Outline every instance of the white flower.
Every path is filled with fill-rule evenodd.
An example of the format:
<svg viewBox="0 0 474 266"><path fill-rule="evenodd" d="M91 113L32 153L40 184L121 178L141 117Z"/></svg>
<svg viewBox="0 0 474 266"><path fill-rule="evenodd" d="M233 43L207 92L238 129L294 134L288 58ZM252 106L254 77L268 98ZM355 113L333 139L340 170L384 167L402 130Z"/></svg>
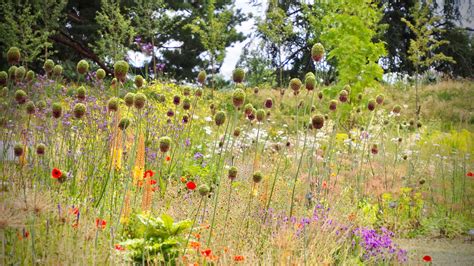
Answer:
<svg viewBox="0 0 474 266"><path fill-rule="evenodd" d="M212 118L208 116L203 119L207 122L211 122L212 120Z"/></svg>
<svg viewBox="0 0 474 266"><path fill-rule="evenodd" d="M207 126L203 128L205 132L207 135L211 135L212 131L211 127Z"/></svg>

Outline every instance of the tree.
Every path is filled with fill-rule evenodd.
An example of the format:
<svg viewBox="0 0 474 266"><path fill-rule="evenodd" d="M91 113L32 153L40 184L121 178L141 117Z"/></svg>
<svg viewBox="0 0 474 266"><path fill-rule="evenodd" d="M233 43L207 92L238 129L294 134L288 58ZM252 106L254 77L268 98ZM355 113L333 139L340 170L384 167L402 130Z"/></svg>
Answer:
<svg viewBox="0 0 474 266"><path fill-rule="evenodd" d="M265 84L273 85L275 80L273 71L269 67L271 63L271 60L263 55L261 51L263 48L264 44L260 43L257 47L253 48L247 47L249 46L244 47L243 51L237 64L241 67L247 70L246 73L246 80L247 84L251 87L260 85ZM250 45L253 42L249 42Z"/></svg>
<svg viewBox="0 0 474 266"><path fill-rule="evenodd" d="M214 90L215 76L215 62L222 63L225 56L225 49L227 41L231 36L236 34L236 31L234 27L228 27L232 16L232 11L228 10L215 14L215 0L209 0L207 7L206 19L199 17L195 18L192 23L185 26L191 30L191 31L199 36L202 44L209 53L210 57L210 65L212 76L212 87Z"/></svg>
<svg viewBox="0 0 474 266"><path fill-rule="evenodd" d="M95 52L107 60L114 62L118 60L124 59L130 44L135 34L134 29L131 25L131 20L125 17L121 12L120 4L118 0L101 0L101 10L97 12L96 21L99 26L98 33L100 37L95 44L91 45Z"/></svg>
<svg viewBox="0 0 474 266"><path fill-rule="evenodd" d="M402 17L402 20L414 34L415 38L410 40L410 44L408 52L410 61L412 62L415 68L415 73L418 74L422 71L424 71L435 64L443 61L454 62L453 58L443 54L442 52L436 52L437 49L443 45L448 44L450 41L437 39L436 34L444 31L444 30L435 26L435 24L442 18L431 14L430 9L432 2L429 0L424 4L416 3L412 14L414 22L413 23ZM418 85L418 77L415 85L416 95L416 104L415 108L416 118L418 120L421 107L419 104Z"/></svg>
<svg viewBox="0 0 474 266"><path fill-rule="evenodd" d="M278 74L279 72L278 86L281 87L283 83L283 72L282 51L282 47L288 40L293 34L293 27L291 23L289 23L286 14L282 9L278 7L277 1L273 0L269 1L268 8L266 14L265 21L258 21L258 30L263 39L267 42L277 51L278 65Z"/></svg>
<svg viewBox="0 0 474 266"><path fill-rule="evenodd" d="M328 59L335 59L337 65L338 79L341 86L348 84L352 86L351 93L351 97L355 96L365 88L376 84L376 80L382 80L383 70L378 62L381 57L386 54L384 43L378 39L381 28L379 24L382 17L382 12L372 0L360 0L346 1L338 0L328 4L328 10L322 21L323 27L321 38L325 47L329 49Z"/></svg>

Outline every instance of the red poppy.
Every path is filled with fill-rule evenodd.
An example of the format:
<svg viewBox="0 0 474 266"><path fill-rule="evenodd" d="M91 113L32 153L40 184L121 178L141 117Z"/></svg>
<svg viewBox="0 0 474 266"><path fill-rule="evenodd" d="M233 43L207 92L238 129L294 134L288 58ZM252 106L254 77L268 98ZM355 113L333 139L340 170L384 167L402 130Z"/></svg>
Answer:
<svg viewBox="0 0 474 266"><path fill-rule="evenodd" d="M328 187L327 182L325 181L323 181L322 186L323 189L327 189Z"/></svg>
<svg viewBox="0 0 474 266"><path fill-rule="evenodd" d="M115 246L114 246L116 250L120 251L124 251L126 249L124 247L119 244L115 244Z"/></svg>
<svg viewBox="0 0 474 266"><path fill-rule="evenodd" d="M147 170L146 172L145 170L144 177L144 178L151 177L155 176L153 175L156 173L151 170Z"/></svg>
<svg viewBox="0 0 474 266"><path fill-rule="evenodd" d="M244 261L245 257L244 259L244 256L240 255L236 255L235 257L234 255L234 261L240 262L238 261Z"/></svg>
<svg viewBox="0 0 474 266"><path fill-rule="evenodd" d="M106 221L102 219L98 218L96 220L96 227L100 229L105 229L106 225Z"/></svg>
<svg viewBox="0 0 474 266"><path fill-rule="evenodd" d="M190 190L194 190L196 188L196 184L192 181L190 181L186 183L186 187Z"/></svg>
<svg viewBox="0 0 474 266"><path fill-rule="evenodd" d="M423 261L428 262L432 262L432 260L431 256L426 255L426 256L423 257Z"/></svg>
<svg viewBox="0 0 474 266"><path fill-rule="evenodd" d="M170 156L166 156L165 160L168 161L172 160L171 159L171 157Z"/></svg>
<svg viewBox="0 0 474 266"><path fill-rule="evenodd" d="M469 171L466 175L469 177L474 177L474 173L470 171L470 173Z"/></svg>
<svg viewBox="0 0 474 266"><path fill-rule="evenodd" d="M210 249L206 249L202 251L201 250L201 254L206 257L210 257L210 256L212 252L212 250Z"/></svg>
<svg viewBox="0 0 474 266"><path fill-rule="evenodd" d="M23 235L23 237L28 238L30 233L28 232L30 231L24 230Z"/></svg>
<svg viewBox="0 0 474 266"><path fill-rule="evenodd" d="M70 213L74 215L78 215L79 211L80 210L76 207L74 207L70 209Z"/></svg>
<svg viewBox="0 0 474 266"><path fill-rule="evenodd" d="M58 179L62 176L62 172L57 168L53 168L52 172L52 176L54 179Z"/></svg>
<svg viewBox="0 0 474 266"><path fill-rule="evenodd" d="M152 185L156 184L158 182L156 180L152 179L150 179L149 183Z"/></svg>

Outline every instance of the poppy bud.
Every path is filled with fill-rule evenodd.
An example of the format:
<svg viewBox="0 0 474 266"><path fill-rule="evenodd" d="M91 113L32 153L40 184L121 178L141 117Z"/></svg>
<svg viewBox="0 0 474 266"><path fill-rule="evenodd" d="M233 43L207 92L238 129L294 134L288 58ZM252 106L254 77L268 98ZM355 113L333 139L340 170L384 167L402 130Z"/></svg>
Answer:
<svg viewBox="0 0 474 266"><path fill-rule="evenodd" d="M181 100L180 96L179 95L175 95L173 98L173 104L176 105L176 106L180 104Z"/></svg>
<svg viewBox="0 0 474 266"><path fill-rule="evenodd" d="M106 73L104 69L98 69L96 72L96 78L99 80L103 80L105 78L106 74Z"/></svg>
<svg viewBox="0 0 474 266"><path fill-rule="evenodd" d="M17 103L20 104L24 104L26 102L27 96L26 92L20 89L16 91L14 97Z"/></svg>
<svg viewBox="0 0 474 266"><path fill-rule="evenodd" d="M142 93L136 93L134 97L134 104L135 108L140 109L142 109L144 106L146 102L146 96Z"/></svg>
<svg viewBox="0 0 474 266"><path fill-rule="evenodd" d="M53 74L53 76L58 77L60 77L61 76L63 72L63 68L62 66L58 64L59 65L55 65L52 72Z"/></svg>
<svg viewBox="0 0 474 266"><path fill-rule="evenodd" d="M124 100L127 107L130 107L134 105L134 102L135 94L130 92L128 93L124 96Z"/></svg>
<svg viewBox="0 0 474 266"><path fill-rule="evenodd" d="M305 86L308 91L313 91L316 85L316 79L313 73L309 72L306 76L305 81ZM307 75L310 74L312 75Z"/></svg>
<svg viewBox="0 0 474 266"><path fill-rule="evenodd" d="M294 78L290 80L289 87L295 92L299 91L301 86L302 86L302 84L301 80L297 78Z"/></svg>
<svg viewBox="0 0 474 266"><path fill-rule="evenodd" d="M43 68L47 74L48 74L52 73L54 66L54 61L50 59L49 59L45 61L43 65Z"/></svg>
<svg viewBox="0 0 474 266"><path fill-rule="evenodd" d="M368 110L371 111L375 110L376 104L375 100L371 99L371 101L370 99L367 105Z"/></svg>
<svg viewBox="0 0 474 266"><path fill-rule="evenodd" d="M78 88L76 94L77 98L82 101L83 100L85 99L86 95L86 91L84 87L82 86Z"/></svg>
<svg viewBox="0 0 474 266"><path fill-rule="evenodd" d="M171 143L171 138L164 136L166 137L161 137L159 140L159 147L161 152L166 153L168 151L169 151Z"/></svg>
<svg viewBox="0 0 474 266"><path fill-rule="evenodd" d="M234 137L239 137L241 132L240 128L235 128L233 134Z"/></svg>
<svg viewBox="0 0 474 266"><path fill-rule="evenodd" d="M114 65L114 77L123 82L124 82L129 70L129 65L126 61L122 60L118 60Z"/></svg>
<svg viewBox="0 0 474 266"><path fill-rule="evenodd" d="M174 115L174 111L170 108L169 110L168 108L167 115L169 117L173 117Z"/></svg>
<svg viewBox="0 0 474 266"><path fill-rule="evenodd" d="M225 121L226 120L226 116L224 112L222 111L220 111L216 113L214 117L215 124L218 126L222 125Z"/></svg>
<svg viewBox="0 0 474 266"><path fill-rule="evenodd" d="M263 178L263 174L260 172L255 172L252 177L253 181L256 183L257 183L261 182Z"/></svg>
<svg viewBox="0 0 474 266"><path fill-rule="evenodd" d="M19 144L16 144L14 147L14 155L17 157L19 157L23 155L24 150L23 145Z"/></svg>
<svg viewBox="0 0 474 266"><path fill-rule="evenodd" d="M234 166L232 166L228 171L228 178L232 180L232 181L237 177L238 171L236 167Z"/></svg>
<svg viewBox="0 0 474 266"><path fill-rule="evenodd" d="M124 130L128 128L130 124L130 119L128 118L121 118L121 120L119 122L118 127L122 130Z"/></svg>
<svg viewBox="0 0 474 266"><path fill-rule="evenodd" d="M317 43L313 45L311 51L311 56L314 61L319 62L323 58L325 50L322 44L321 43Z"/></svg>
<svg viewBox="0 0 474 266"><path fill-rule="evenodd" d="M27 114L31 115L35 113L35 103L34 105L33 101L28 101L26 104L26 110Z"/></svg>
<svg viewBox="0 0 474 266"><path fill-rule="evenodd" d="M311 121L313 128L317 129L321 129L324 125L324 118L321 114L317 114L312 117Z"/></svg>
<svg viewBox="0 0 474 266"><path fill-rule="evenodd" d="M205 196L209 194L210 190L209 186L205 184L203 184L199 186L198 191L200 195L204 197Z"/></svg>
<svg viewBox="0 0 474 266"><path fill-rule="evenodd" d="M258 122L262 122L265 118L265 111L262 109L258 109L256 113L256 118Z"/></svg>
<svg viewBox="0 0 474 266"><path fill-rule="evenodd" d="M5 86L7 84L8 78L8 73L4 71L1 71L0 74L0 86Z"/></svg>
<svg viewBox="0 0 474 266"><path fill-rule="evenodd" d="M55 118L60 118L62 114L62 107L60 103L53 103L52 106L52 116Z"/></svg>
<svg viewBox="0 0 474 266"><path fill-rule="evenodd" d="M244 112L246 116L247 114L247 116L251 114L253 109L253 105L251 103L247 103L244 107Z"/></svg>
<svg viewBox="0 0 474 266"><path fill-rule="evenodd" d="M20 49L16 47L11 47L7 52L7 62L11 65L18 64L20 60L21 55L20 53Z"/></svg>
<svg viewBox="0 0 474 266"><path fill-rule="evenodd" d="M206 80L206 76L207 76L205 71L203 70L202 70L198 73L197 80L200 84L204 84L205 80Z"/></svg>
<svg viewBox="0 0 474 266"><path fill-rule="evenodd" d="M242 83L245 77L245 71L241 68L236 68L233 72L233 81L236 83Z"/></svg>
<svg viewBox="0 0 474 266"><path fill-rule="evenodd" d="M113 98L109 99L108 104L108 110L112 112L113 112L117 111L119 107L119 103L117 98L115 97L111 97Z"/></svg>
<svg viewBox="0 0 474 266"><path fill-rule="evenodd" d="M401 112L401 106L400 105L396 105L395 107L394 105L392 112L398 114Z"/></svg>
<svg viewBox="0 0 474 266"><path fill-rule="evenodd" d="M77 64L76 69L79 74L83 75L87 73L89 69L89 63L85 60L80 60Z"/></svg>
<svg viewBox="0 0 474 266"><path fill-rule="evenodd" d="M337 108L337 101L335 100L331 100L329 105L329 109L332 111L335 111Z"/></svg>
<svg viewBox="0 0 474 266"><path fill-rule="evenodd" d="M339 95L339 100L342 102L346 102L348 99L348 92L346 90L342 90Z"/></svg>
<svg viewBox="0 0 474 266"><path fill-rule="evenodd" d="M377 104L381 105L384 101L384 96L381 94L380 94L376 96L376 100Z"/></svg>
<svg viewBox="0 0 474 266"><path fill-rule="evenodd" d="M185 110L189 110L191 107L191 100L189 98L185 98L183 101L183 109Z"/></svg>
<svg viewBox="0 0 474 266"><path fill-rule="evenodd" d="M80 119L84 116L86 111L86 107L85 105L81 103L77 103L74 107L73 111L74 115L75 118Z"/></svg>
<svg viewBox="0 0 474 266"><path fill-rule="evenodd" d="M267 98L264 103L265 107L269 109L272 108L273 104L273 102L271 98Z"/></svg>
<svg viewBox="0 0 474 266"><path fill-rule="evenodd" d="M239 108L244 103L245 99L245 92L241 89L236 89L233 93L232 97L233 105L237 108Z"/></svg>
<svg viewBox="0 0 474 266"><path fill-rule="evenodd" d="M45 154L45 150L46 148L45 144L41 143L37 145L36 150L37 155L43 155Z"/></svg>
<svg viewBox="0 0 474 266"><path fill-rule="evenodd" d="M134 83L137 88L141 88L143 86L144 82L144 78L140 75L136 75L134 81Z"/></svg>

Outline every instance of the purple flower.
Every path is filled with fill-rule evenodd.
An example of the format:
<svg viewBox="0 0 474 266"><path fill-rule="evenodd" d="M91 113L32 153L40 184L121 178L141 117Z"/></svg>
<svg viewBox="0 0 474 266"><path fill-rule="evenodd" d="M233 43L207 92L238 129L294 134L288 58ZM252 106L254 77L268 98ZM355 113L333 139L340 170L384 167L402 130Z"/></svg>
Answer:
<svg viewBox="0 0 474 266"><path fill-rule="evenodd" d="M196 160L201 159L203 158L203 154L199 152L196 152L194 155L194 159Z"/></svg>

